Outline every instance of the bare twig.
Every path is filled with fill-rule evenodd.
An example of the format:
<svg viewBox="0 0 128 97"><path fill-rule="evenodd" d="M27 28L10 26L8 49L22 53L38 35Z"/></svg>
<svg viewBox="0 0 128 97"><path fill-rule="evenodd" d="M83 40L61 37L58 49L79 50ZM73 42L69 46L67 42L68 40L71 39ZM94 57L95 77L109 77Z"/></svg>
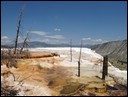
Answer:
<svg viewBox="0 0 128 97"><path fill-rule="evenodd" d="M32 76L33 75L30 75L26 77L19 81L19 84L28 78Z"/></svg>

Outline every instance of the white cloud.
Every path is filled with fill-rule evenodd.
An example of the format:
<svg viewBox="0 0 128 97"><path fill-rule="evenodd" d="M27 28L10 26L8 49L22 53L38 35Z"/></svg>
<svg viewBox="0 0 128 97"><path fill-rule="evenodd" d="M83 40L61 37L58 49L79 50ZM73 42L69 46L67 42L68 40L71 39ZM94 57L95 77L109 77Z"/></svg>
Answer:
<svg viewBox="0 0 128 97"><path fill-rule="evenodd" d="M61 29L57 28L55 28L54 31L61 31Z"/></svg>
<svg viewBox="0 0 128 97"><path fill-rule="evenodd" d="M1 36L1 40L5 40L10 39L6 36Z"/></svg>
<svg viewBox="0 0 128 97"><path fill-rule="evenodd" d="M6 36L1 36L1 40L2 44L4 44L9 43L7 44L12 43L10 44L15 43L15 40L17 38L10 38ZM18 43L19 43L23 42L25 38L19 36L18 39Z"/></svg>
<svg viewBox="0 0 128 97"><path fill-rule="evenodd" d="M48 33L41 31L32 31L29 33L33 33L39 35L46 35Z"/></svg>
<svg viewBox="0 0 128 97"><path fill-rule="evenodd" d="M88 38L84 38L81 40L91 40L91 38L89 37Z"/></svg>
<svg viewBox="0 0 128 97"><path fill-rule="evenodd" d="M12 41L10 41L11 39L7 36L1 36L1 42L3 43L7 43Z"/></svg>
<svg viewBox="0 0 128 97"><path fill-rule="evenodd" d="M61 35L52 35L50 36L45 36L45 37L57 39L63 39L65 38Z"/></svg>
<svg viewBox="0 0 128 97"><path fill-rule="evenodd" d="M12 38L10 38L7 36L1 36L1 44L9 44L14 42Z"/></svg>
<svg viewBox="0 0 128 97"><path fill-rule="evenodd" d="M89 44L96 45L94 44L99 44L107 42L106 40L98 39L93 39L89 37L90 38L84 38L82 39L84 44L84 45Z"/></svg>

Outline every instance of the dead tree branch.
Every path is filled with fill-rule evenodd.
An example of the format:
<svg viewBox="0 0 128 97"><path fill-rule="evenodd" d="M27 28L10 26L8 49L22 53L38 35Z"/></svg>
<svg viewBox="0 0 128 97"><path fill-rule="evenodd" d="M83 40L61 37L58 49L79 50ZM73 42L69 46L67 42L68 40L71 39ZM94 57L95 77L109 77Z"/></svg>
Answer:
<svg viewBox="0 0 128 97"><path fill-rule="evenodd" d="M27 42L29 36L29 32L32 30L28 31L26 38L24 40L22 48L20 50L20 54L21 54L26 44L26 46L29 46Z"/></svg>

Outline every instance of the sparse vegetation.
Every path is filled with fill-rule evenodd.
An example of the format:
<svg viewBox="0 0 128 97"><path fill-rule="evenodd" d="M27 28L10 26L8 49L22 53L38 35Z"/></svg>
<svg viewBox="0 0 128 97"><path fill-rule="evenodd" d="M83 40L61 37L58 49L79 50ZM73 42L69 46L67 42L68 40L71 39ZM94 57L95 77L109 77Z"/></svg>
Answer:
<svg viewBox="0 0 128 97"><path fill-rule="evenodd" d="M8 68L13 66L16 67L15 60L13 57L13 54L12 49L8 49L6 50L1 50L1 65L6 65Z"/></svg>
<svg viewBox="0 0 128 97"><path fill-rule="evenodd" d="M108 60L112 63L112 65L120 69L121 70L127 70L127 63L125 62L121 62L117 60L112 59Z"/></svg>
<svg viewBox="0 0 128 97"><path fill-rule="evenodd" d="M15 90L13 87L2 84L0 85L2 85L1 88L1 96L17 96L18 92L18 90Z"/></svg>
<svg viewBox="0 0 128 97"><path fill-rule="evenodd" d="M11 48L12 49L8 48L8 50L6 47L6 50L1 50L1 65L6 65L9 69L11 67L15 67L16 68L17 67L16 64L17 61L16 60L23 57L23 56L28 57L30 56L30 52L28 51L23 51L21 55L19 50L17 50L17 54L15 54L13 53L13 49Z"/></svg>

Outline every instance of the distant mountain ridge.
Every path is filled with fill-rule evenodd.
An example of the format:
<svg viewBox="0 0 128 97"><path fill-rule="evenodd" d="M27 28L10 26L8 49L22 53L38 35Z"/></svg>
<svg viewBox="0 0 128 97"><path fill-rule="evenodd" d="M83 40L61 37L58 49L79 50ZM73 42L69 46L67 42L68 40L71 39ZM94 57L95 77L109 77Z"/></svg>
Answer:
<svg viewBox="0 0 128 97"><path fill-rule="evenodd" d="M70 44L63 44L65 43L59 44L49 44L44 42L34 41L32 42L28 42L28 44L30 48L43 47L70 47ZM91 48L90 47L92 46L90 45L83 45L83 47ZM23 45L23 43L18 43L18 47L22 47ZM72 45L72 47L80 47L80 45ZM9 46L13 46L14 48L14 44L10 44Z"/></svg>
<svg viewBox="0 0 128 97"><path fill-rule="evenodd" d="M107 55L111 58L113 58L113 59L122 61L127 62L127 40L121 40L119 41L114 41L101 44L92 46L91 49L96 51L98 53L102 55Z"/></svg>

